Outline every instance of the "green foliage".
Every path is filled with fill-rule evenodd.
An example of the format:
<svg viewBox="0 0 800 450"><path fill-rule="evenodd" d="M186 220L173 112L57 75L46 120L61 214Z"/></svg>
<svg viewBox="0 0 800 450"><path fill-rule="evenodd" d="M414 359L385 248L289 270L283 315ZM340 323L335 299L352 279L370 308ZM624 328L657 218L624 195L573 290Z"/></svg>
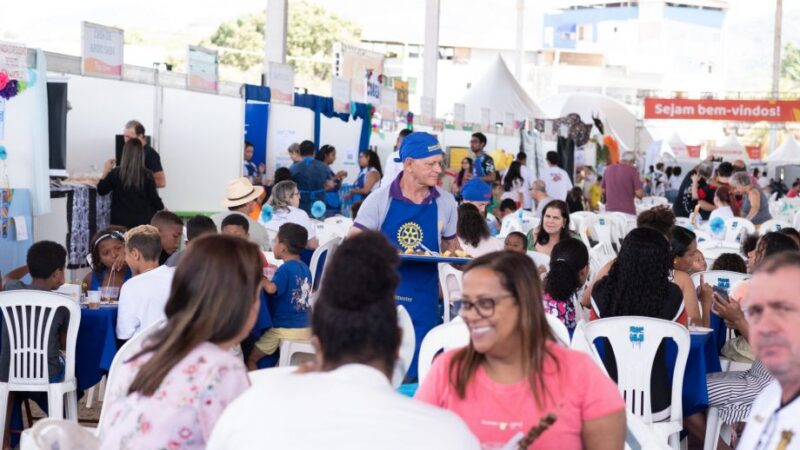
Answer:
<svg viewBox="0 0 800 450"><path fill-rule="evenodd" d="M782 63L781 76L795 82L800 82L800 48L794 47L791 43L787 43L784 49L784 55Z"/></svg>
<svg viewBox="0 0 800 450"><path fill-rule="evenodd" d="M333 44L337 42L354 43L359 41L361 30L357 25L341 18L318 5L307 0L289 0L287 46L287 60L294 67L298 86L303 79L330 80L333 57ZM239 17L235 20L221 24L208 40L200 44L211 44L220 48L220 64L234 67L245 72L263 63L265 14L250 14Z"/></svg>

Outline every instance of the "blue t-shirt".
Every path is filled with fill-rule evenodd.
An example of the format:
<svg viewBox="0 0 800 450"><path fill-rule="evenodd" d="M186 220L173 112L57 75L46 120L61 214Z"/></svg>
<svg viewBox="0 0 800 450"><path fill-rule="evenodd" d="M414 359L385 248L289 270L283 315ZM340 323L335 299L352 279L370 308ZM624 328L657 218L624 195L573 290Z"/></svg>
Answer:
<svg viewBox="0 0 800 450"><path fill-rule="evenodd" d="M272 280L277 288L276 293L271 295L269 305L270 313L274 327L283 328L304 328L309 326L309 320L311 285L311 273L309 267L301 261L287 261L278 268Z"/></svg>
<svg viewBox="0 0 800 450"><path fill-rule="evenodd" d="M330 168L322 162L309 157L307 157L290 167L290 171L292 176L292 180L296 183L301 194L300 208L310 214L310 207L313 202L319 200L324 200L324 196L325 182L332 178Z"/></svg>

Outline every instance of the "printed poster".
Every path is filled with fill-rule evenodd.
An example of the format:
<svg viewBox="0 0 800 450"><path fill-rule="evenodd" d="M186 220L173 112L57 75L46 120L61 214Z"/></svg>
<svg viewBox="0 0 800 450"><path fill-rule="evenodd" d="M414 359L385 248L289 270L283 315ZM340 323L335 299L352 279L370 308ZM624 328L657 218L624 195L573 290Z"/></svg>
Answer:
<svg viewBox="0 0 800 450"><path fill-rule="evenodd" d="M269 62L269 86L271 90L271 101L278 103L293 104L294 100L293 96L294 90L294 75L292 65Z"/></svg>
<svg viewBox="0 0 800 450"><path fill-rule="evenodd" d="M0 72L5 72L10 79L14 79L28 81L27 52L27 47L5 42L0 42Z"/></svg>
<svg viewBox="0 0 800 450"><path fill-rule="evenodd" d="M211 50L196 46L188 46L187 83L187 89L216 93L218 89L218 51Z"/></svg>
<svg viewBox="0 0 800 450"><path fill-rule="evenodd" d="M335 76L332 79L332 94L334 111L341 113L350 113L351 91L351 80Z"/></svg>
<svg viewBox="0 0 800 450"><path fill-rule="evenodd" d="M110 27L83 21L82 26L82 74L105 77L121 79L123 70L124 30Z"/></svg>

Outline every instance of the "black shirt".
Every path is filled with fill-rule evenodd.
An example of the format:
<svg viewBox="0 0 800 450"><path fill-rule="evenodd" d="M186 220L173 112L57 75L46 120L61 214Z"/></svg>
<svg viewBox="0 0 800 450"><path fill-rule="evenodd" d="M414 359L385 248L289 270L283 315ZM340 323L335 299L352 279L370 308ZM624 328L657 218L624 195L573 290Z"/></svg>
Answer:
<svg viewBox="0 0 800 450"><path fill-rule="evenodd" d="M691 170L683 179L679 188L677 196L673 206L673 211L677 217L690 217L699 200L692 198L692 175L696 174L696 170ZM701 178L698 183L698 196L709 203L713 203L715 189L709 185L705 180ZM707 220L710 215L710 211L701 210L700 213L703 220Z"/></svg>
<svg viewBox="0 0 800 450"><path fill-rule="evenodd" d="M112 192L111 219L111 224L124 226L129 229L138 225L149 224L152 217L156 212L165 208L158 194L152 173L147 173L144 184L140 190L124 188L120 175L119 168L113 168L108 175L98 183L97 191L101 196Z"/></svg>
<svg viewBox="0 0 800 450"><path fill-rule="evenodd" d="M160 156L152 146L146 144L144 148L145 152L145 165L148 169L154 173L159 172L163 172L163 168L161 163Z"/></svg>

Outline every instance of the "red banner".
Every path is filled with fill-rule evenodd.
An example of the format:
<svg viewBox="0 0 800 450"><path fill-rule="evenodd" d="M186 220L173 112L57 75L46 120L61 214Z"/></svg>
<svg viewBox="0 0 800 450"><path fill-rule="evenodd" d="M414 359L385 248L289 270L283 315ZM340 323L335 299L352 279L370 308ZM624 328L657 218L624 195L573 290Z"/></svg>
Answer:
<svg viewBox="0 0 800 450"><path fill-rule="evenodd" d="M645 119L710 120L718 120L748 122L800 122L800 100L722 100L706 99L702 100L685 99L645 98Z"/></svg>
<svg viewBox="0 0 800 450"><path fill-rule="evenodd" d="M762 156L762 151L761 146L745 146L748 154L749 159L754 160L760 160Z"/></svg>
<svg viewBox="0 0 800 450"><path fill-rule="evenodd" d="M698 158L700 157L701 147L700 145L686 145L686 149L688 154L690 158Z"/></svg>

